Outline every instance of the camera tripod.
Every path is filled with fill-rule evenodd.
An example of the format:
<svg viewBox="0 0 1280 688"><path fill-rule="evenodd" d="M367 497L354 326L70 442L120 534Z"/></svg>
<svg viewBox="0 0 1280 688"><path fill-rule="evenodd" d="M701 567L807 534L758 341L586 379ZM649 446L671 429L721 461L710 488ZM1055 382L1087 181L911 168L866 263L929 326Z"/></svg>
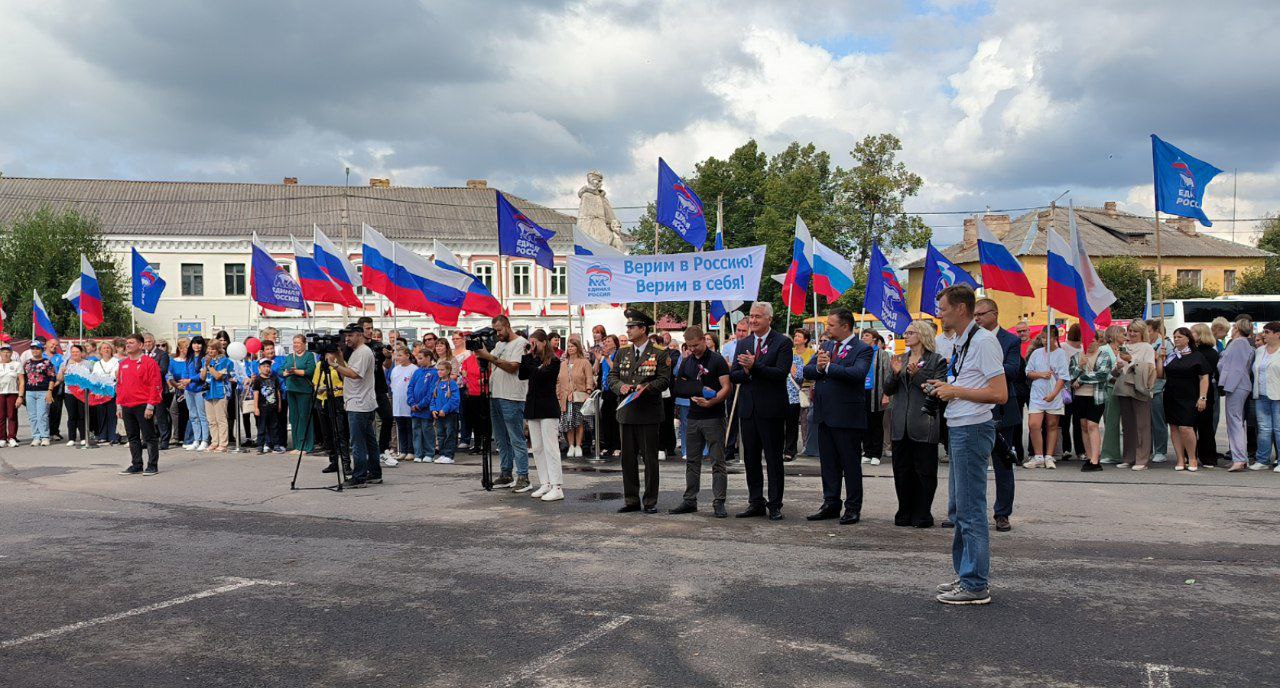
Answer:
<svg viewBox="0 0 1280 688"><path fill-rule="evenodd" d="M491 407L490 383L491 367L488 361L477 360L481 378L481 407L480 414L484 421L479 428L474 428L475 438L480 444L480 449L482 464L482 471L481 484L484 490L492 491L494 484L491 465L492 455L492 425L493 421Z"/></svg>

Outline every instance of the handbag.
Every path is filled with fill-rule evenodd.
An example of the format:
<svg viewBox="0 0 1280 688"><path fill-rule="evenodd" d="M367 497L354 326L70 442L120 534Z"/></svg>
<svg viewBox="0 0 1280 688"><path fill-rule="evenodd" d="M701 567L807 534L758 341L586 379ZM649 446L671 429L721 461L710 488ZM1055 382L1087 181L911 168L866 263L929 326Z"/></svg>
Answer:
<svg viewBox="0 0 1280 688"><path fill-rule="evenodd" d="M586 399L582 402L581 415L592 416L597 415L599 411L600 401L602 391L598 389L586 395Z"/></svg>
<svg viewBox="0 0 1280 688"><path fill-rule="evenodd" d="M801 409L806 409L810 407L811 403L810 397L808 391L804 389L800 389L798 393L799 405Z"/></svg>

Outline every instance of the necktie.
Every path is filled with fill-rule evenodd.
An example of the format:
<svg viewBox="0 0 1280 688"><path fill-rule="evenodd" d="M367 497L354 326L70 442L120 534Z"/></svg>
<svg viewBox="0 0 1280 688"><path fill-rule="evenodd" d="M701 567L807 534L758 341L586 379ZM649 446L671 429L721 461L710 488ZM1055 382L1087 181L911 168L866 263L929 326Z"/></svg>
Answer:
<svg viewBox="0 0 1280 688"><path fill-rule="evenodd" d="M763 356L766 352L766 350L763 337L757 337L757 344L756 348L757 356Z"/></svg>

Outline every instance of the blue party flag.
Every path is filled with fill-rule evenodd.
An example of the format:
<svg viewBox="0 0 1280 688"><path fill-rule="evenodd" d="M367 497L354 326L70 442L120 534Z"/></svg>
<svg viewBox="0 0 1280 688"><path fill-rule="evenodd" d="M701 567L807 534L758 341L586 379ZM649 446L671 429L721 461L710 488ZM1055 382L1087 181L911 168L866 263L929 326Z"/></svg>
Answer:
<svg viewBox="0 0 1280 688"><path fill-rule="evenodd" d="M1155 203L1156 211L1178 216L1196 219L1207 227L1213 224L1202 211L1202 203L1205 189L1212 179L1223 171L1214 166L1191 156L1174 146L1163 141L1152 133Z"/></svg>
<svg viewBox="0 0 1280 688"><path fill-rule="evenodd" d="M159 300L167 284L134 247L132 251L132 305L145 313L154 314Z"/></svg>

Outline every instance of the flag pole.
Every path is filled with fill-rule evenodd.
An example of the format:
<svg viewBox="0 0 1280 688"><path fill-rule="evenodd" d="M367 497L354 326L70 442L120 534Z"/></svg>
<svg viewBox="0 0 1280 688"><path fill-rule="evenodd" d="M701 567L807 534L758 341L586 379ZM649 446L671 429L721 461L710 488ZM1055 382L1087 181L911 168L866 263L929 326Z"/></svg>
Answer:
<svg viewBox="0 0 1280 688"><path fill-rule="evenodd" d="M786 313L786 331L789 332L790 330L791 306L790 305L793 287L793 284L789 283L787 286L787 295L785 307Z"/></svg>
<svg viewBox="0 0 1280 688"><path fill-rule="evenodd" d="M1155 211L1155 243L1157 256L1156 257L1156 283L1159 306L1159 316L1163 324L1164 308L1164 297L1162 276L1163 272L1162 267L1163 263L1162 258L1160 212L1157 207Z"/></svg>
<svg viewBox="0 0 1280 688"><path fill-rule="evenodd" d="M654 227L654 256L659 255L660 226L655 218ZM658 312L658 302L655 295L655 300L652 305L653 309L653 318L656 324L659 319Z"/></svg>

